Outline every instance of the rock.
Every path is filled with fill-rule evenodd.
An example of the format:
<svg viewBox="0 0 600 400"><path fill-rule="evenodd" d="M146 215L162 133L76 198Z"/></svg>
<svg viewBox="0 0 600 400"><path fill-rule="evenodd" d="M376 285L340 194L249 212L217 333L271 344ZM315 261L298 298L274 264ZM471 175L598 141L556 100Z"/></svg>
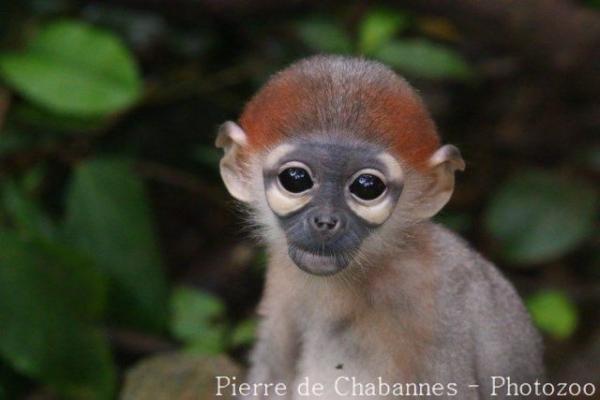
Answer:
<svg viewBox="0 0 600 400"><path fill-rule="evenodd" d="M216 376L237 376L239 380L242 376L242 369L226 357L222 356L206 356L183 353L169 353L159 355L143 360L126 374L125 382L120 399L125 400L212 400L216 398ZM218 397L225 400L234 398L228 395Z"/></svg>

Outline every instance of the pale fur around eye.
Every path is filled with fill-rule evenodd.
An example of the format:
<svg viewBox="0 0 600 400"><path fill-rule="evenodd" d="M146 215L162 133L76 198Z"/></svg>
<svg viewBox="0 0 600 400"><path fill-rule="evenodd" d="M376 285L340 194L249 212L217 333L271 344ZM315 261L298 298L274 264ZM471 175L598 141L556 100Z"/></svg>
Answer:
<svg viewBox="0 0 600 400"><path fill-rule="evenodd" d="M379 225L386 221L392 213L394 206L393 202L388 195L384 200L372 205L362 204L353 200L348 200L348 205L353 212L369 223Z"/></svg>
<svg viewBox="0 0 600 400"><path fill-rule="evenodd" d="M404 174L402 168L398 162L393 156L388 153L383 153L378 156L378 159L386 166L387 170L387 174L390 181L402 182L404 178Z"/></svg>
<svg viewBox="0 0 600 400"><path fill-rule="evenodd" d="M277 183L272 183L266 190L266 195L267 201L271 209L279 216L284 216L298 210L306 205L310 200L312 196L308 193L305 193L301 195L295 195L285 191Z"/></svg>

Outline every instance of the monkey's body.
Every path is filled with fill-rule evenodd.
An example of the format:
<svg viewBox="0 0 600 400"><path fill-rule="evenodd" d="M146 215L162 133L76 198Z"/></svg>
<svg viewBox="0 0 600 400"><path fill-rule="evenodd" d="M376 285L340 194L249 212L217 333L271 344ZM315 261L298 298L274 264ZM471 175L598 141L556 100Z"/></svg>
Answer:
<svg viewBox="0 0 600 400"><path fill-rule="evenodd" d="M457 399L482 399L491 397L491 376L511 377L512 382L533 382L542 375L540 341L516 292L492 265L472 250L458 237L445 229L430 223L423 223L398 241L398 258L374 267L380 271L362 275L349 271L317 280L297 268L286 255L273 252L268 272L267 284L260 311L264 319L260 328L259 340L252 357L253 366L248 379L253 382L285 382L289 389L288 399L323 399L354 398L346 392L352 389L352 382L342 378L335 387L337 377L354 377L357 383L378 385L378 377L391 386L396 383L441 383L443 387L441 398L449 397L446 384L456 383ZM321 382L325 389L321 396L310 397L295 395L296 388L307 376L310 384ZM393 395L364 397L375 399L399 398Z"/></svg>
<svg viewBox="0 0 600 400"><path fill-rule="evenodd" d="M346 390L352 382L335 383L340 376L355 380L359 385L377 384L380 377L384 384L429 384L435 398L455 393L458 399L491 398L491 376L509 377L511 381L531 383L542 376L540 341L516 292L497 270L452 233L428 221L450 200L454 187L454 172L466 166L456 146L441 144L437 130L420 98L406 81L381 64L365 60L339 57L317 57L301 61L274 76L247 105L240 119L241 126L229 121L221 127L216 144L226 150L221 162L221 175L232 196L247 204L269 250L270 259L265 294L260 310L264 318L253 354L249 380L258 384L285 382L289 391L285 399L308 399L295 393L298 383L323 384L322 399L353 398ZM387 398L370 392L366 398Z"/></svg>

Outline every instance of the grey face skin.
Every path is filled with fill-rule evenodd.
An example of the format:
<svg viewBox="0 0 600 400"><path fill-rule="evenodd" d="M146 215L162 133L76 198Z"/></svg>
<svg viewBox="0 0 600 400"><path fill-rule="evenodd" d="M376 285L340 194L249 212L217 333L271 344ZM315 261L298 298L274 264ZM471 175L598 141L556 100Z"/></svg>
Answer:
<svg viewBox="0 0 600 400"><path fill-rule="evenodd" d="M330 275L338 272L348 266L356 255L364 239L387 219L393 210L402 191L402 177L400 168L393 158L376 145L367 143L350 144L309 138L294 142L275 154L275 158L266 163L263 173L268 202L286 236L289 256L299 268L314 275ZM354 193L351 186L356 179L366 174L377 177L379 185L376 194L382 189L381 182L385 185L382 193L376 198L362 199ZM306 187L309 181L313 185L301 192L286 190L285 176L287 168L296 168L306 175L301 182Z"/></svg>

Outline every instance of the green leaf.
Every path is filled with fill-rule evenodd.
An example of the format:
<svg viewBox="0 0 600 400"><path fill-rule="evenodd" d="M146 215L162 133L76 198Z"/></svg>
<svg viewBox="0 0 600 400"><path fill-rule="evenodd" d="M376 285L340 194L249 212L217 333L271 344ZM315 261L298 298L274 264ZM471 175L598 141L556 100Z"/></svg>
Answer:
<svg viewBox="0 0 600 400"><path fill-rule="evenodd" d="M176 338L186 343L191 351L209 354L216 354L225 350L225 339L226 331L223 322L225 307L221 301L216 297L204 292L188 288L180 287L173 292L171 303L172 314L170 326L173 334Z"/></svg>
<svg viewBox="0 0 600 400"><path fill-rule="evenodd" d="M368 12L362 20L360 24L358 34L359 42L358 46L359 50L362 54L371 55L384 44L401 31L407 28L409 24L409 16L396 10L384 8L377 8Z"/></svg>
<svg viewBox="0 0 600 400"><path fill-rule="evenodd" d="M163 329L167 314L167 291L148 203L142 183L132 172L128 162L116 160L97 159L82 164L76 169L68 190L65 232L67 240L91 255L102 272L109 277L110 286L109 311L111 316L116 322L159 331Z"/></svg>
<svg viewBox="0 0 600 400"><path fill-rule="evenodd" d="M141 84L138 69L130 53L115 35L80 22L72 21L62 21L49 24L36 35L23 52L17 53L6 53L0 56L0 73L9 85L31 101L58 113L93 116L116 112L132 105L140 96Z"/></svg>
<svg viewBox="0 0 600 400"><path fill-rule="evenodd" d="M172 313L171 328L174 335L179 339L183 341L191 341L201 334L197 329L212 323L218 319L223 317L225 312L225 308L222 302L216 297L210 294L201 291L183 287L179 287L174 290L171 300Z"/></svg>
<svg viewBox="0 0 600 400"><path fill-rule="evenodd" d="M55 234L55 227L53 222L42 210L38 203L24 192L15 182L7 181L2 185L1 198L3 207L12 223L24 237L33 238L52 238Z"/></svg>
<svg viewBox="0 0 600 400"><path fill-rule="evenodd" d="M243 346L248 345L254 342L256 336L257 324L258 324L256 319L246 319L236 326L232 334L231 339L231 344L234 346Z"/></svg>
<svg viewBox="0 0 600 400"><path fill-rule="evenodd" d="M407 74L422 78L433 79L468 79L473 76L473 72L471 68L465 61L459 53L448 47L428 41L424 39L407 39L405 40L394 40L387 43L374 53L374 57Z"/></svg>
<svg viewBox="0 0 600 400"><path fill-rule="evenodd" d="M597 213L598 196L592 185L584 181L573 179L566 180L546 172L536 171L526 171L512 177L502 185L491 201L485 213L485 224L487 229L498 243L505 259L517 263L539 263L555 259L574 249L591 235Z"/></svg>
<svg viewBox="0 0 600 400"><path fill-rule="evenodd" d="M48 132L50 130L68 133L77 133L94 131L103 127L111 119L100 116L83 116L67 114L61 114L44 109L28 103L16 104L13 108L12 115L20 122L27 126Z"/></svg>
<svg viewBox="0 0 600 400"><path fill-rule="evenodd" d="M318 18L313 18L301 22L296 25L296 31L299 37L304 43L307 46L313 50L321 52L346 54L352 52L352 44L349 35L337 24L329 20Z"/></svg>
<svg viewBox="0 0 600 400"><path fill-rule="evenodd" d="M107 341L91 324L92 320L98 318L104 298L103 281L92 266L89 260L67 248L54 244L37 241L25 241L12 232L0 231L0 332L0 354L18 371L52 386L67 398L109 399L114 389L115 374Z"/></svg>
<svg viewBox="0 0 600 400"><path fill-rule="evenodd" d="M544 290L536 293L527 299L526 303L529 310L535 323L540 329L556 339L565 339L571 336L577 328L578 322L578 314L577 307L573 303L565 294L560 291L552 290Z"/></svg>
<svg viewBox="0 0 600 400"><path fill-rule="evenodd" d="M221 325L214 326L206 326L199 332L203 333L192 341L187 343L185 350L191 353L196 354L215 355L223 353L227 350L226 340L227 334L227 330L225 326Z"/></svg>

